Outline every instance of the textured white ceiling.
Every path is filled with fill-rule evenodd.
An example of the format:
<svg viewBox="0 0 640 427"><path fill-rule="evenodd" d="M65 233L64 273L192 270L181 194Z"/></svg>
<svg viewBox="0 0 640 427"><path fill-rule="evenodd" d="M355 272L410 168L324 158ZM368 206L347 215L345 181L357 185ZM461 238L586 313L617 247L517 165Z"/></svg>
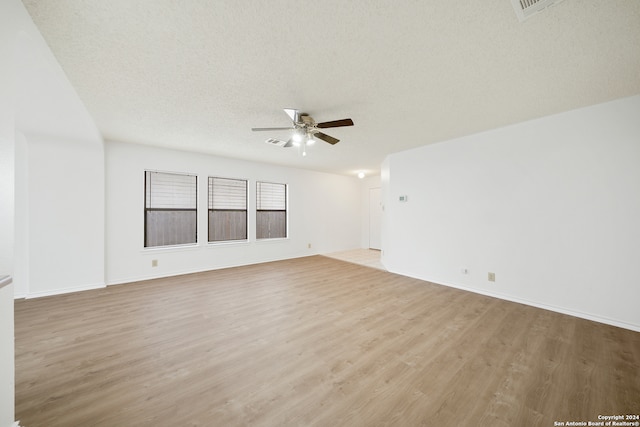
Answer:
<svg viewBox="0 0 640 427"><path fill-rule="evenodd" d="M358 170L377 171L386 154L640 93L640 0L566 0L520 24L509 0L403 1L357 0L352 1L160 0L23 0L26 7L105 139L147 144L347 174ZM317 122L352 117L355 127L330 129L325 132L342 140L335 146L318 142L303 159L294 147L287 149L264 144L266 137L288 138L287 132L253 133L251 127L289 126L289 118L281 109L286 107L297 108L311 114Z"/></svg>

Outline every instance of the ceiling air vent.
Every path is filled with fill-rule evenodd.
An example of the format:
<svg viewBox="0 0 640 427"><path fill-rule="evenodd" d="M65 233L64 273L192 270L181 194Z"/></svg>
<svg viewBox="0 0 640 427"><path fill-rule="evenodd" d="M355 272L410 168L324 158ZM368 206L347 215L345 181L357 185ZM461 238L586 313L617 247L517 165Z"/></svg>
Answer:
<svg viewBox="0 0 640 427"><path fill-rule="evenodd" d="M265 141L267 144L274 145L282 147L283 146L288 142L280 140L274 138L270 138Z"/></svg>
<svg viewBox="0 0 640 427"><path fill-rule="evenodd" d="M563 0L511 0L513 6L520 22L524 21L533 15L540 12L551 5L556 4Z"/></svg>

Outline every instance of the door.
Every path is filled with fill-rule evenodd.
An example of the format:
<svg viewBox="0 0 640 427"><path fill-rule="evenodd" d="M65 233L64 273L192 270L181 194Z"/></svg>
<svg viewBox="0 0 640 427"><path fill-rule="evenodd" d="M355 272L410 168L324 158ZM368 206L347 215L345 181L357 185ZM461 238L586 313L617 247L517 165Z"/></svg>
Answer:
<svg viewBox="0 0 640 427"><path fill-rule="evenodd" d="M371 188L369 196L369 248L372 249L381 250L381 218L382 214L381 193L381 188Z"/></svg>

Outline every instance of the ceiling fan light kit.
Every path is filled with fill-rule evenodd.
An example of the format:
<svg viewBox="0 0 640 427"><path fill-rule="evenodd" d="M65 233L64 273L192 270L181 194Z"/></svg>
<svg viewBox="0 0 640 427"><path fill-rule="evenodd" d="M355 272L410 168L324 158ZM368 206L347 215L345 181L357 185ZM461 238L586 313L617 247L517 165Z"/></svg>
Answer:
<svg viewBox="0 0 640 427"><path fill-rule="evenodd" d="M292 130L293 132L288 141L284 141L273 138L268 138L265 142L269 144L287 148L293 146L302 146L302 156L306 156L306 147L315 143L315 137L334 146L339 140L318 130L320 129L333 128L338 127L353 126L354 124L350 118L317 123L311 116L296 109L284 109L285 113L292 119L292 127L252 128L252 131L265 131Z"/></svg>

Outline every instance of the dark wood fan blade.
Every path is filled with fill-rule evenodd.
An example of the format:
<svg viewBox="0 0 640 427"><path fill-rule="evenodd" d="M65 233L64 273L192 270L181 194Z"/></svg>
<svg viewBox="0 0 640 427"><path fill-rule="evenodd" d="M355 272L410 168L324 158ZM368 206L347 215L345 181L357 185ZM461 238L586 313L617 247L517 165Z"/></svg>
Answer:
<svg viewBox="0 0 640 427"><path fill-rule="evenodd" d="M264 131L283 130L290 130L295 129L292 127L272 127L268 128L251 128L252 131Z"/></svg>
<svg viewBox="0 0 640 427"><path fill-rule="evenodd" d="M321 132L315 132L313 136L333 145L339 142L340 140L330 136Z"/></svg>
<svg viewBox="0 0 640 427"><path fill-rule="evenodd" d="M354 124L352 120L353 119L347 118L349 119L344 119L338 120L319 123L315 127L322 128L332 128L336 127L353 126Z"/></svg>

